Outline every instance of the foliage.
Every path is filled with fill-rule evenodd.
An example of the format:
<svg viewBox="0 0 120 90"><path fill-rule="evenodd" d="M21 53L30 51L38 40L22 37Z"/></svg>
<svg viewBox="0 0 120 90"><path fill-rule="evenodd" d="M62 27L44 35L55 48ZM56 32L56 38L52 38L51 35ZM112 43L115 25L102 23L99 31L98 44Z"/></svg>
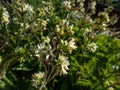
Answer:
<svg viewBox="0 0 120 90"><path fill-rule="evenodd" d="M56 0L37 0L39 4L36 7L35 3L28 4L27 2L22 2L19 0L14 0L11 4L7 3L0 7L0 68L0 89L3 90L70 90L68 89L75 90L84 90L82 89L89 90L119 90L120 88L119 83L120 85L120 72L119 74L120 66L120 40L116 37L116 33L113 28L110 28L109 25L113 25L118 19L115 17L109 17L109 13L112 9L111 6L106 9L102 12L99 13L97 17L92 17L95 13L95 8L96 2L91 0L88 4L88 7L84 8L84 0L78 0L76 8L73 0L66 1L68 0L60 0L62 1Z"/></svg>

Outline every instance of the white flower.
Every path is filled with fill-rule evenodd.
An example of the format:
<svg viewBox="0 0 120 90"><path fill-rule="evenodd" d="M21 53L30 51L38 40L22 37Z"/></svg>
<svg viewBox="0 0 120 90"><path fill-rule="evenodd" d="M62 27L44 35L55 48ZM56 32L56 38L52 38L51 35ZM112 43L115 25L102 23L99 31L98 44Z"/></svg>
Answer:
<svg viewBox="0 0 120 90"><path fill-rule="evenodd" d="M3 8L2 21L4 23L8 24L9 22L9 14L5 8Z"/></svg>
<svg viewBox="0 0 120 90"><path fill-rule="evenodd" d="M109 16L110 15L106 12L103 12L99 13L99 16L103 16L101 17L108 22L110 21Z"/></svg>
<svg viewBox="0 0 120 90"><path fill-rule="evenodd" d="M42 79L44 76L45 75L44 72L37 72L39 73L34 73L32 77L35 79Z"/></svg>
<svg viewBox="0 0 120 90"><path fill-rule="evenodd" d="M61 70L60 75L64 74L62 75L64 75L68 73L67 70L69 70L68 65L69 67L70 62L69 64L68 57L61 55L59 55L58 61L60 62L61 66Z"/></svg>
<svg viewBox="0 0 120 90"><path fill-rule="evenodd" d="M24 23L20 23L20 26L23 27L24 27Z"/></svg>
<svg viewBox="0 0 120 90"><path fill-rule="evenodd" d="M73 35L74 33L75 32L71 29L73 29L73 25L72 25L70 26L69 27L68 32Z"/></svg>
<svg viewBox="0 0 120 90"><path fill-rule="evenodd" d="M71 54L73 50L77 48L77 46L75 44L75 39L73 37L70 42L68 44L67 48L70 54Z"/></svg>
<svg viewBox="0 0 120 90"><path fill-rule="evenodd" d="M96 5L96 1L92 1L94 2L91 2L91 9L94 10Z"/></svg>
<svg viewBox="0 0 120 90"><path fill-rule="evenodd" d="M39 85L43 83L45 75L44 72L37 72L39 73L34 73L32 76L32 80L33 84L32 82L33 86L37 87Z"/></svg>
<svg viewBox="0 0 120 90"><path fill-rule="evenodd" d="M24 3L23 6L23 12L32 12L33 14L34 10L33 12L33 7L31 5Z"/></svg>
<svg viewBox="0 0 120 90"><path fill-rule="evenodd" d="M67 33L71 35L75 34L73 33L75 32L71 29L73 29L73 25L69 25L69 22L65 19L64 19L57 25L56 26L55 31L61 35L63 36L64 35Z"/></svg>
<svg viewBox="0 0 120 90"><path fill-rule="evenodd" d="M71 2L69 1L64 1L63 3L65 7L71 8Z"/></svg>
<svg viewBox="0 0 120 90"><path fill-rule="evenodd" d="M115 82L112 81L107 81L105 82L107 86L109 86ZM114 90L114 88L113 87L109 87L108 90Z"/></svg>
<svg viewBox="0 0 120 90"><path fill-rule="evenodd" d="M93 43L89 43L87 47L89 51L94 53L94 51L95 53L98 47L96 44L97 43L91 42Z"/></svg>
<svg viewBox="0 0 120 90"><path fill-rule="evenodd" d="M64 35L65 31L64 33L64 27L59 28L61 27L58 25L56 25L56 27L55 31L61 35Z"/></svg>
<svg viewBox="0 0 120 90"><path fill-rule="evenodd" d="M46 60L48 58L51 53L52 55L51 48L52 48L50 44L46 45L44 41L43 43L42 43L39 45L37 45L37 49L35 51L35 56L37 56L39 58L43 56L46 56Z"/></svg>
<svg viewBox="0 0 120 90"><path fill-rule="evenodd" d="M69 21L68 21L65 19L63 19L60 24L60 25L64 27L68 27L69 25Z"/></svg>

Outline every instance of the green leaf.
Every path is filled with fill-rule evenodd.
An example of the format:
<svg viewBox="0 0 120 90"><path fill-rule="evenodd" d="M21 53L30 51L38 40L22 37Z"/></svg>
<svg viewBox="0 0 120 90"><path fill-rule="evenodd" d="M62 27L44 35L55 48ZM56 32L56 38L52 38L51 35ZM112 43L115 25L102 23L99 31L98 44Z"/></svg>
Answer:
<svg viewBox="0 0 120 90"><path fill-rule="evenodd" d="M77 81L77 85L86 86L88 86L92 85L91 81L86 79L80 79Z"/></svg>

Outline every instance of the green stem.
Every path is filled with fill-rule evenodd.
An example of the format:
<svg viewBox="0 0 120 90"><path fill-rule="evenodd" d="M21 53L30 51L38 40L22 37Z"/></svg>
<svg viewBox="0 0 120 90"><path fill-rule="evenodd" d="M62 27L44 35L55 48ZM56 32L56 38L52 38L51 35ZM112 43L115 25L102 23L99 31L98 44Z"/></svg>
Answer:
<svg viewBox="0 0 120 90"><path fill-rule="evenodd" d="M16 86L12 83L14 82L11 82L7 77L2 80L4 81L9 85L13 87L14 87Z"/></svg>

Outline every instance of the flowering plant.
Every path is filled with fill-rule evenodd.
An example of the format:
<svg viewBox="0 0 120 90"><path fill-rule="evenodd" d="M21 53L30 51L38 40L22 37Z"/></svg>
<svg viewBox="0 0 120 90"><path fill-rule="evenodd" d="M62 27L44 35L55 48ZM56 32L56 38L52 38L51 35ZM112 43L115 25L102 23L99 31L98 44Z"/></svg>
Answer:
<svg viewBox="0 0 120 90"><path fill-rule="evenodd" d="M0 17L1 21L0 26L0 60L0 89L7 89L11 90L15 89L36 90L68 90L72 87L74 90L75 88L82 89L99 89L120 88L116 83L118 83L119 73L118 72L119 68L119 64L118 64L120 56L119 54L120 44L119 46L120 40L113 36L117 33L111 31L108 26L116 22L116 18L110 18L108 14L112 7L106 9L98 14L98 17L92 17L95 13L95 9L96 1L90 1L87 8L84 8L85 0L79 0L77 3L77 8L73 0L58 1L56 0L53 1L49 0L48 1L44 0L39 1L39 5L37 7L33 7L32 4L29 4L20 0L14 0L11 4L7 4L1 5L0 10ZM114 48L113 46L115 42L116 46ZM112 50L114 52L109 52ZM64 81L64 83L60 83ZM117 77L114 76L118 75Z"/></svg>

